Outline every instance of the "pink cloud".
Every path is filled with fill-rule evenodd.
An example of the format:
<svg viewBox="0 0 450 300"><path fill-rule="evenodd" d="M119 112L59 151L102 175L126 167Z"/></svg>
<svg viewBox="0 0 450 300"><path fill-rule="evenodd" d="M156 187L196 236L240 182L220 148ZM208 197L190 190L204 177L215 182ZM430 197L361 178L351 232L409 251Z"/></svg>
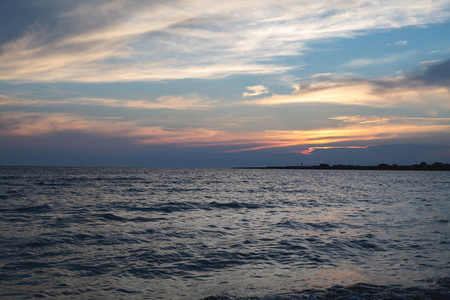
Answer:
<svg viewBox="0 0 450 300"><path fill-rule="evenodd" d="M377 146L375 145L369 145L365 146L331 146L317 147L319 146L313 147L309 147L309 148L305 150L295 151L290 151L293 153L299 153L307 155L312 155L312 153L314 150L318 150L337 149L366 149L371 146Z"/></svg>

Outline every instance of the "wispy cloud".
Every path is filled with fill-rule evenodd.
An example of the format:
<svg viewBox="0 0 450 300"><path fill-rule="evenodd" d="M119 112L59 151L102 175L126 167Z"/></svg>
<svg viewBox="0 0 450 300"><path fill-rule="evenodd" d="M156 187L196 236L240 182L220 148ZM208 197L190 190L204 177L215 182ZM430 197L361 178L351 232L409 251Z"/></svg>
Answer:
<svg viewBox="0 0 450 300"><path fill-rule="evenodd" d="M409 43L405 40L401 40L403 41L398 41L393 44L396 46L404 46L408 44Z"/></svg>
<svg viewBox="0 0 450 300"><path fill-rule="evenodd" d="M448 1L438 0L426 1L412 1L407 5L394 1L363 2L359 1L301 1L287 0L243 1L232 0L221 3L208 0L172 1L84 1L68 11L61 11L49 17L49 21L30 25L29 29L18 38L3 45L0 57L0 79L28 81L64 81L99 82L193 78L217 78L237 74L257 74L282 73L295 67L269 62L274 57L299 55L311 41L321 39L351 37L364 34L372 30L420 25L445 21L450 15Z"/></svg>
<svg viewBox="0 0 450 300"><path fill-rule="evenodd" d="M334 127L306 130L274 130L235 132L188 126L180 127L148 126L145 120L125 121L121 119L90 117L65 113L47 113L3 112L0 116L0 136L19 136L23 137L51 135L57 133L73 132L86 133L94 135L129 139L133 143L160 145L175 145L181 147L218 147L226 151L235 152L274 148L288 148L297 147L301 148L306 147L334 147L336 143L353 145L365 141L374 143L405 139L413 137L418 138L437 134L448 135L450 131L450 118L415 118L389 117L389 121L377 118L382 121L373 122L377 117L373 116L366 118L373 121L366 122L362 116L333 117L341 123Z"/></svg>
<svg viewBox="0 0 450 300"><path fill-rule="evenodd" d="M169 144L188 144L212 138L219 135L219 132L212 130L200 128L165 128L161 126L147 126L143 125L138 121L124 121L120 119L89 117L79 115L60 113L16 113L0 113L0 136L39 136L64 132L74 132L87 133L102 136L116 137L119 138L126 137L135 142L140 143Z"/></svg>
<svg viewBox="0 0 450 300"><path fill-rule="evenodd" d="M10 112L0 114L0 135L5 136L37 136L59 132L69 131L80 132L88 132L96 134L109 135L120 135L129 131L129 124L122 122L111 122L108 120L78 116L70 114L42 113Z"/></svg>
<svg viewBox="0 0 450 300"><path fill-rule="evenodd" d="M318 84L312 84L307 88L290 95L275 95L257 100L247 101L246 103L252 105L282 105L300 103L323 103L339 105L354 105L378 107L400 107L408 104L418 106L432 103L437 106L447 110L450 105L448 101L450 94L449 90L444 87L420 87L408 88L407 86L400 88L379 90L375 83L370 81L351 81L349 82L330 82ZM395 80L390 81L395 83Z"/></svg>
<svg viewBox="0 0 450 300"><path fill-rule="evenodd" d="M450 60L435 61L422 64L418 69L403 76L392 78L376 79L368 80L349 77L329 76L314 77L315 81L299 85L293 94L287 95L276 95L246 102L247 104L258 105L278 105L300 103L325 103L343 105L358 105L378 107L398 107L406 105L422 106L428 109L432 107L448 110L450 109L450 91L448 87L450 83Z"/></svg>
<svg viewBox="0 0 450 300"><path fill-rule="evenodd" d="M364 141L370 141L375 144L378 141L385 143L388 141L398 141L412 137L417 138L424 137L436 134L447 134L450 129L450 124L448 121L444 124L416 124L413 122L406 123L402 122L400 123L392 122L384 124L363 124L351 124L344 126L314 130L276 131L267 131L264 136L265 141L259 141L260 145L252 147L235 150L233 152L257 150L273 148L300 147L307 145L329 145L346 143L349 144L360 143Z"/></svg>
<svg viewBox="0 0 450 300"><path fill-rule="evenodd" d="M405 40L401 40L393 43L389 43L386 45L391 46L402 47L408 45L408 41Z"/></svg>
<svg viewBox="0 0 450 300"><path fill-rule="evenodd" d="M356 59L342 65L345 67L357 68L374 64L380 60L368 59ZM389 62L389 60L385 61L383 62Z"/></svg>
<svg viewBox="0 0 450 300"><path fill-rule="evenodd" d="M374 145L367 145L365 146L334 146L316 147L309 147L308 149L304 150L297 151L293 151L293 153L299 153L307 155L311 155L314 150L319 150L338 149L366 149L371 146L376 146Z"/></svg>
<svg viewBox="0 0 450 300"><path fill-rule="evenodd" d="M352 60L343 64L342 63L342 67L347 68L359 68L369 66L384 64L388 64L404 59L409 56L413 54L415 52L409 51L411 52L394 55L393 55L386 57L369 59L365 58L357 59Z"/></svg>
<svg viewBox="0 0 450 300"><path fill-rule="evenodd" d="M250 86L246 87L246 90L249 92L243 92L242 96L244 97L255 96L263 95L269 93L269 89L263 85L256 85L254 86Z"/></svg>
<svg viewBox="0 0 450 300"><path fill-rule="evenodd" d="M387 122L391 119L386 117L372 116L364 116L357 115L353 116L341 116L331 117L328 119L332 119L341 121L344 123L357 123L361 124L374 123L385 123Z"/></svg>
<svg viewBox="0 0 450 300"><path fill-rule="evenodd" d="M97 105L109 107L118 107L140 109L162 109L185 110L202 110L210 108L213 104L217 102L194 95L186 96L165 96L157 98L155 101L143 99L139 100L119 99L95 98L76 98L72 103L83 105Z"/></svg>
<svg viewBox="0 0 450 300"><path fill-rule="evenodd" d="M210 108L212 105L217 103L217 100L212 100L193 94L194 95L178 96L167 96L159 97L155 100L143 99L138 100L124 99L98 98L72 98L60 100L33 99L29 99L21 97L16 97L8 95L0 95L0 106L51 106L65 104L75 105L94 106L117 107L136 109L162 109L185 110L204 110Z"/></svg>
<svg viewBox="0 0 450 300"><path fill-rule="evenodd" d="M448 49L446 49L436 50L428 52L428 54L429 54L444 53L442 54L450 53L450 48Z"/></svg>

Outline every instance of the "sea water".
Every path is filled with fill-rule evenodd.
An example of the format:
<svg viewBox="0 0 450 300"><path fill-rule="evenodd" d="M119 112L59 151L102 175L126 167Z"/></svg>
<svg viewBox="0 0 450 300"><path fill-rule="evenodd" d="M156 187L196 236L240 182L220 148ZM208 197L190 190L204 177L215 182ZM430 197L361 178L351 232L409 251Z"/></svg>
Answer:
<svg viewBox="0 0 450 300"><path fill-rule="evenodd" d="M106 168L0 167L0 298L134 299L298 299L450 299L450 205L450 172L322 170L263 170Z"/></svg>

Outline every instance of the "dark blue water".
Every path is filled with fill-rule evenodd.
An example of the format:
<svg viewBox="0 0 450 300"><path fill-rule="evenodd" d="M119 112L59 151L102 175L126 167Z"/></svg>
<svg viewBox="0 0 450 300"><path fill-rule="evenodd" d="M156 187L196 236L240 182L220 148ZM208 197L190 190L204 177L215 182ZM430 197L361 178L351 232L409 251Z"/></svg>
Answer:
<svg viewBox="0 0 450 300"><path fill-rule="evenodd" d="M80 299L243 299L251 297L255 299L450 299L450 206L450 172L317 170L242 170L102 168L68 168L2 167L0 174L0 297L13 299L53 297Z"/></svg>

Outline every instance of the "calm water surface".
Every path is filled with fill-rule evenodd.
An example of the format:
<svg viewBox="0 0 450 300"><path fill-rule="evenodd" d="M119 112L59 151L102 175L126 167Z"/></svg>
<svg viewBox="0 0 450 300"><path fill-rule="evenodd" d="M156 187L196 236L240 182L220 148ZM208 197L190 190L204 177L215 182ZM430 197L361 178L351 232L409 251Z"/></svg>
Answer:
<svg viewBox="0 0 450 300"><path fill-rule="evenodd" d="M240 299L248 297L267 299L370 299L450 299L450 205L450 172L311 170L148 169L124 168L69 168L1 167L0 175L0 298L35 298L48 297L97 299L101 298L134 299Z"/></svg>

